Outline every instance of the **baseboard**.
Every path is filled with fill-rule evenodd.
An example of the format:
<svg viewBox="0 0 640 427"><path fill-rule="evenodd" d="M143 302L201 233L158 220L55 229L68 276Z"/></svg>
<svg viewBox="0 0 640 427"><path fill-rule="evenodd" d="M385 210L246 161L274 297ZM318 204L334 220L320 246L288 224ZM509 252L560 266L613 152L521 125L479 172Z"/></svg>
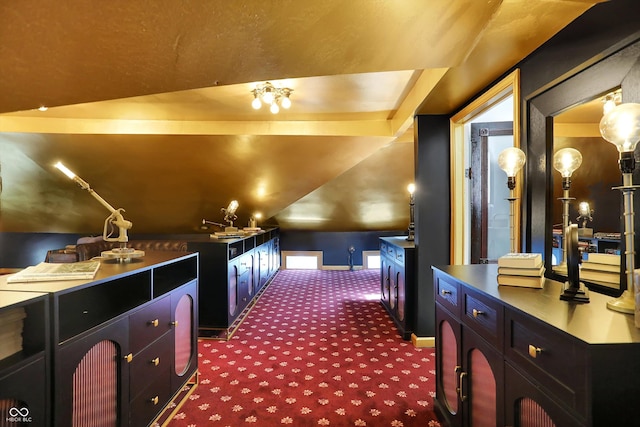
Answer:
<svg viewBox="0 0 640 427"><path fill-rule="evenodd" d="M414 347L421 348L431 348L435 347L435 337L419 337L412 333L411 337L411 341L414 346Z"/></svg>
<svg viewBox="0 0 640 427"><path fill-rule="evenodd" d="M345 265L324 265L320 267L323 270L350 270L350 267ZM360 266L357 266L353 265L353 270L360 270L364 267Z"/></svg>

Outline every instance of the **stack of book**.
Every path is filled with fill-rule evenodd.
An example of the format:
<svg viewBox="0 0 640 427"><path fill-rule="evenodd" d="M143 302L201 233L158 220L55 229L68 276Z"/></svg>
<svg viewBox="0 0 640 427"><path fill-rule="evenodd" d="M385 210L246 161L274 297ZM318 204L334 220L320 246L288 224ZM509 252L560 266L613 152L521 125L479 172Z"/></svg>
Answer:
<svg viewBox="0 0 640 427"><path fill-rule="evenodd" d="M20 307L7 310L0 313L0 344L0 360L12 355L22 350L22 336L24 319L26 315L24 308Z"/></svg>
<svg viewBox="0 0 640 427"><path fill-rule="evenodd" d="M581 279L595 284L612 288L619 288L620 284L620 264L621 262L620 255L604 253L589 253L586 260L582 262L580 273Z"/></svg>
<svg viewBox="0 0 640 427"><path fill-rule="evenodd" d="M536 288L542 288L544 284L544 274L545 270L541 253L508 253L498 259L498 284L500 285Z"/></svg>

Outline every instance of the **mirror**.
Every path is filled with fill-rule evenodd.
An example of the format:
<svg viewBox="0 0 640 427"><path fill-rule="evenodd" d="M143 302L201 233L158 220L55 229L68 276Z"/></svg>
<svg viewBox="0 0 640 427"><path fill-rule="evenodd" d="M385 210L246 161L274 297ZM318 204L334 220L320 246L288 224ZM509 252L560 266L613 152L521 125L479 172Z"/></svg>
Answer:
<svg viewBox="0 0 640 427"><path fill-rule="evenodd" d="M538 87L532 96L526 100L527 152L528 159L526 204L523 209L527 217L525 251L530 252L544 253L546 277L563 282L567 279L556 270L552 264L554 245L554 225L562 221L561 217L556 215L556 209L561 210L561 203L557 198L560 191L561 176L553 167L554 150L561 147L559 140L557 148L554 139L554 128L562 128L562 113L569 112L576 106L581 106L597 99L618 88L622 88L622 102L640 102L640 63L638 56L640 41L635 40L606 57L595 62L586 62L547 86ZM594 205L593 221L586 224L596 232L621 231L623 227L620 222L615 226L610 218L618 218L622 199L618 191L610 189L622 182L617 166L616 152L604 141L593 136L593 147L583 141L586 146L582 165L572 178L570 197L583 197L580 192L588 190L588 186L601 197L609 197L610 202L596 202L602 206ZM598 187L594 178L588 183L587 175L601 173L600 168L616 168L616 177L610 180L615 184L603 183ZM599 158L597 163L590 159L589 149L604 145L603 150L611 150L612 159ZM619 296L626 287L626 280L622 276L619 288L599 288L591 290ZM636 168L634 183L640 184L640 168ZM634 220L636 230L640 230L640 215L636 214ZM576 223L577 216L575 206L569 218ZM634 203L635 212L640 212L639 203ZM636 247L640 244L638 238L640 233L636 232ZM635 202L640 201L636 193ZM611 209L616 213L610 214Z"/></svg>
<svg viewBox="0 0 640 427"><path fill-rule="evenodd" d="M581 260L587 261L592 253L620 254L621 206L621 194L612 188L621 185L621 174L618 167L618 153L615 147L603 139L599 130L599 122L603 115L603 108L606 100L621 102L621 88L613 88L604 95L587 102L572 107L553 117L553 160L560 149L571 148L578 150L582 157L582 163L570 176L568 186L568 199L566 195L567 181L563 179L561 173L554 168L550 177L552 184L553 197L551 221L553 228L553 235L551 255L553 272L561 276L567 276L567 241L562 231L566 225L574 224L578 226L578 247ZM598 287L605 291L609 288L615 291L620 290L620 276L614 272L600 275L600 280L590 282L586 277L582 280L591 288ZM565 202L568 210L568 224L563 224L564 219Z"/></svg>

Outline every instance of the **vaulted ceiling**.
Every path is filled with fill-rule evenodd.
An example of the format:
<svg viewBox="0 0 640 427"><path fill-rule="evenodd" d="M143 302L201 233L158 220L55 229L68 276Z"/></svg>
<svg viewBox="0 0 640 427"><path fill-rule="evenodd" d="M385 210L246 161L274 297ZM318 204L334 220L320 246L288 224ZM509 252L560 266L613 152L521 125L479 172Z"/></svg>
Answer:
<svg viewBox="0 0 640 427"><path fill-rule="evenodd" d="M406 228L408 217L406 185L414 179L412 120L415 114L450 114L599 0L405 0L398 2L363 0L286 1L282 0L136 2L117 0L103 3L28 1L0 3L0 231L25 231L99 233L107 211L51 166L59 159L90 184L109 204L126 209L125 217L134 223L133 233L183 233L198 230L202 219L221 222L220 209L233 199L239 200L238 223L243 226L253 212L260 211L269 223L292 229L323 230L389 230ZM293 89L291 108L276 115L251 108L251 89L264 80Z"/></svg>

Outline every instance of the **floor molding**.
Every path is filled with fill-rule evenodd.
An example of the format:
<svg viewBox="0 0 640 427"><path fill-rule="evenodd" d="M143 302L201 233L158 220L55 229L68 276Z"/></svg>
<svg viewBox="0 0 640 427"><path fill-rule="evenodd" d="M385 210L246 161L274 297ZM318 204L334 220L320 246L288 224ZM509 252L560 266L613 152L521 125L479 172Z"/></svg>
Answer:
<svg viewBox="0 0 640 427"><path fill-rule="evenodd" d="M419 337L412 333L411 337L411 341L414 346L414 347L421 348L434 348L435 346L435 337Z"/></svg>

